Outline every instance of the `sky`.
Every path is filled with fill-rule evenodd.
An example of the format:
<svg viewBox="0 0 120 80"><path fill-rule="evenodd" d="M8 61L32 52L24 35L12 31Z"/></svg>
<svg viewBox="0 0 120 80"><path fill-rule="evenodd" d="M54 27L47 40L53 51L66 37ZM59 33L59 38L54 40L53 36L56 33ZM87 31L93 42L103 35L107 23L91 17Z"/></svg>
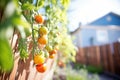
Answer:
<svg viewBox="0 0 120 80"><path fill-rule="evenodd" d="M101 17L110 12L113 12L119 15L120 15L120 0L71 0L71 1L68 11L68 16L69 24L68 26L70 31L74 31L78 26L80 22L83 26L84 25L93 21Z"/></svg>

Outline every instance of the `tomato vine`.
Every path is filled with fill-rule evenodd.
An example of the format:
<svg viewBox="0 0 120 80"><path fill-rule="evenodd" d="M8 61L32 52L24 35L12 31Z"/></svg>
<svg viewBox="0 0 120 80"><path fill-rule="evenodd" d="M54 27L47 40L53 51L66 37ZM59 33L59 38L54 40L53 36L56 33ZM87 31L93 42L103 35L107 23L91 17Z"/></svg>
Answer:
<svg viewBox="0 0 120 80"><path fill-rule="evenodd" d="M75 47L72 43L72 41L70 35L68 34L67 27L68 22L66 14L67 14L67 10L70 2L70 0L12 0L14 1L9 0L7 1L2 1L4 4L4 2L6 3L2 6L2 10L3 10L1 13L2 15L0 21L1 19L0 27L1 25L0 30L2 35L1 39L3 37L9 38L5 35L6 33L8 28L10 27L13 29L17 29L19 32L21 36L18 38L20 38L18 44L18 51L19 49L21 59L25 61L25 59L27 59L29 55L29 53L32 53L34 62L36 67L36 70L38 70L38 72L43 72L47 69L42 66L45 64L45 60L41 60L43 61L42 64L36 63L36 61L38 61L44 58L46 59L51 58L49 59L53 59L55 55L58 55L55 53L60 53L59 59L59 61L61 57L63 61L61 62L69 62L70 60L74 61L75 53ZM12 13L10 14L8 14L6 12L10 10L7 9L9 4L10 5L13 7ZM1 64L3 60L0 59L1 63L0 64L0 70L1 70L7 67L5 67ZM7 70L7 69L3 71L9 71L12 69L12 65L11 68ZM42 67L44 69L43 71L39 70ZM29 51L29 49L32 49L32 52ZM3 54L4 52L0 53ZM3 14L5 12L6 14ZM11 50L11 48L8 49ZM1 47L0 49L2 49ZM41 11L42 10L44 11ZM11 54L12 56L12 53ZM36 56L38 57L35 57ZM41 56L43 57L40 57Z"/></svg>

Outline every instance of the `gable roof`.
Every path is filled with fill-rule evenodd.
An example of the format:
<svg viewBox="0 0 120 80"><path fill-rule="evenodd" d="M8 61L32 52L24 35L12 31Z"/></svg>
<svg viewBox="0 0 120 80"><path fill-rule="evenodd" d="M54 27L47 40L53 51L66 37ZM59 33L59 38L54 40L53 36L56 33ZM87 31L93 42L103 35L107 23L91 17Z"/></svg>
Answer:
<svg viewBox="0 0 120 80"><path fill-rule="evenodd" d="M88 24L89 25L93 25L100 26L103 25L101 26L111 25L115 25L120 26L120 15L116 14L112 12L109 13L98 19Z"/></svg>

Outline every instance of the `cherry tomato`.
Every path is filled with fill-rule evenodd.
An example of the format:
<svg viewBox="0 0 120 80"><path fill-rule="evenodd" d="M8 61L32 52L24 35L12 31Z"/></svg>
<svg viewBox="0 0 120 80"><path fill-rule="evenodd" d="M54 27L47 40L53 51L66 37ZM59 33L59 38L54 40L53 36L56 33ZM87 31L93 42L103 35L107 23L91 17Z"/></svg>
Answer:
<svg viewBox="0 0 120 80"><path fill-rule="evenodd" d="M43 64L45 61L45 57L39 54L35 54L34 57L34 63L37 64Z"/></svg>
<svg viewBox="0 0 120 80"><path fill-rule="evenodd" d="M40 15L35 15L35 21L40 24L43 24L44 20L42 16L43 15L38 14Z"/></svg>
<svg viewBox="0 0 120 80"><path fill-rule="evenodd" d="M50 54L49 57L51 59L53 59L55 56L55 54Z"/></svg>
<svg viewBox="0 0 120 80"><path fill-rule="evenodd" d="M58 66L62 68L65 67L65 63L63 61L59 61L58 64Z"/></svg>
<svg viewBox="0 0 120 80"><path fill-rule="evenodd" d="M38 43L44 45L48 44L47 43L47 36L42 36L38 38Z"/></svg>
<svg viewBox="0 0 120 80"><path fill-rule="evenodd" d="M49 53L52 49L52 46L50 45L46 45L45 48Z"/></svg>
<svg viewBox="0 0 120 80"><path fill-rule="evenodd" d="M56 54L57 52L57 50L55 49L51 51L50 50L49 54Z"/></svg>
<svg viewBox="0 0 120 80"><path fill-rule="evenodd" d="M36 65L36 70L41 73L44 73L46 70L47 69L46 64L41 64L39 65L40 64Z"/></svg>
<svg viewBox="0 0 120 80"><path fill-rule="evenodd" d="M39 30L39 34L42 35L47 35L48 31L47 27L40 27Z"/></svg>

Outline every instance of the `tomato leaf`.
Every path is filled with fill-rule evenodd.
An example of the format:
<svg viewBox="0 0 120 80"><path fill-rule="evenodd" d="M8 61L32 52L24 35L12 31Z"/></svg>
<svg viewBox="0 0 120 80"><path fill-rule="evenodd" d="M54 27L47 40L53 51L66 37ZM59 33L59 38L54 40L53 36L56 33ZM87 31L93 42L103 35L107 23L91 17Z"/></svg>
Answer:
<svg viewBox="0 0 120 80"><path fill-rule="evenodd" d="M24 3L22 6L22 10L34 10L35 8L36 7L32 4L28 3Z"/></svg>
<svg viewBox="0 0 120 80"><path fill-rule="evenodd" d="M3 38L0 37L0 71L7 72L11 71L13 67L14 63L14 60L12 51L7 39Z"/></svg>

